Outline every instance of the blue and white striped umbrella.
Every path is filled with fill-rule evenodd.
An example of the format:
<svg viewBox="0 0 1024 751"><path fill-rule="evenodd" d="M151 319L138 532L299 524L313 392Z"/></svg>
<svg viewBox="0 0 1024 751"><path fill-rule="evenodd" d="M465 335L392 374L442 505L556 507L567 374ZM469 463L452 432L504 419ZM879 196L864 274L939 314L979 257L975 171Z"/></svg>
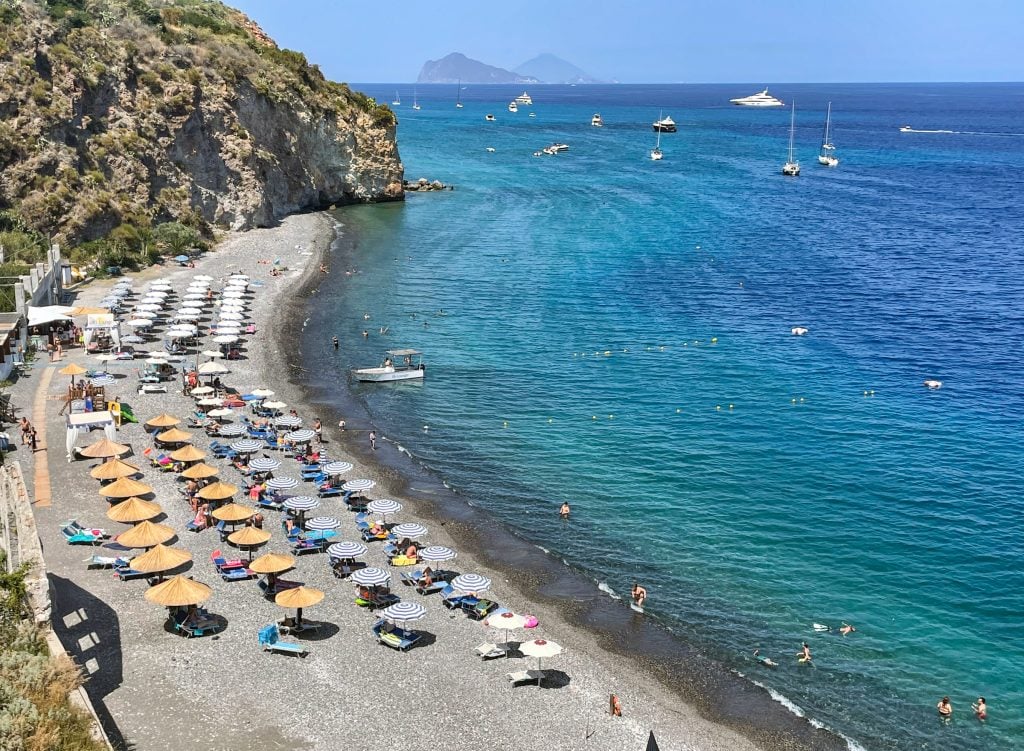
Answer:
<svg viewBox="0 0 1024 751"><path fill-rule="evenodd" d="M253 439L244 439L231 444L231 448L235 451L241 453L254 453L264 448L264 442Z"/></svg>
<svg viewBox="0 0 1024 751"><path fill-rule="evenodd" d="M283 503L284 507L294 511L308 511L318 508L320 504L320 500L307 496L300 496L288 497Z"/></svg>
<svg viewBox="0 0 1024 751"><path fill-rule="evenodd" d="M300 484L298 480L292 477L276 477L266 482L266 488L274 490L284 490L293 488Z"/></svg>
<svg viewBox="0 0 1024 751"><path fill-rule="evenodd" d="M275 470L282 464L279 460L267 457L259 457L250 461L248 466L253 470L257 472L267 472ZM295 487L293 485L289 487Z"/></svg>
<svg viewBox="0 0 1024 751"><path fill-rule="evenodd" d="M461 591L470 592L483 592L488 590L491 585L491 580L478 574L472 573L465 573L454 578L451 582L453 588Z"/></svg>
<svg viewBox="0 0 1024 751"><path fill-rule="evenodd" d="M325 516L318 516L308 520L305 526L309 530L332 530L336 529L340 526L340 522L336 518Z"/></svg>
<svg viewBox="0 0 1024 751"><path fill-rule="evenodd" d="M418 552L419 559L423 561L434 562L438 562L454 560L457 556L457 552L450 548L443 546L435 546L437 545L424 548Z"/></svg>
<svg viewBox="0 0 1024 751"><path fill-rule="evenodd" d="M415 539L425 536L428 532L426 527L417 523L405 523L397 525L391 529L391 533L400 539L404 538Z"/></svg>
<svg viewBox="0 0 1024 751"><path fill-rule="evenodd" d="M363 544L352 542L345 541L333 544L327 548L328 556L332 558L344 559L353 558L363 555L367 552L367 547Z"/></svg>
<svg viewBox="0 0 1024 751"><path fill-rule="evenodd" d="M312 429L302 429L289 432L285 436L286 439L295 443L307 443L313 440L316 434Z"/></svg>
<svg viewBox="0 0 1024 751"><path fill-rule="evenodd" d="M105 375L89 379L92 386L109 386L114 384L115 380L112 376Z"/></svg>
<svg viewBox="0 0 1024 751"><path fill-rule="evenodd" d="M362 492L371 489L376 485L375 481L367 479L353 479L345 482L342 487L343 491L356 492Z"/></svg>
<svg viewBox="0 0 1024 751"><path fill-rule="evenodd" d="M403 601L392 605L384 609L381 613L382 617L394 621L414 621L423 618L427 612L426 608L420 604L416 602Z"/></svg>
<svg viewBox="0 0 1024 751"><path fill-rule="evenodd" d="M370 513L375 514L385 515L397 513L403 509L402 503L389 499L380 499L371 501L367 505L367 509Z"/></svg>
<svg viewBox="0 0 1024 751"><path fill-rule="evenodd" d="M368 567L355 571L349 579L358 585L365 586L381 586L387 584L391 580L391 575L387 570L376 567Z"/></svg>
<svg viewBox="0 0 1024 751"><path fill-rule="evenodd" d="M274 421L275 426L280 427L295 428L302 424L302 420L300 417L291 415L286 415L276 418Z"/></svg>
<svg viewBox="0 0 1024 751"><path fill-rule="evenodd" d="M238 423L227 425L218 430L219 435L225 437L236 437L245 434L247 430L246 426Z"/></svg>
<svg viewBox="0 0 1024 751"><path fill-rule="evenodd" d="M330 476L340 475L352 470L354 465L352 463L343 461L332 461L321 467L324 473Z"/></svg>

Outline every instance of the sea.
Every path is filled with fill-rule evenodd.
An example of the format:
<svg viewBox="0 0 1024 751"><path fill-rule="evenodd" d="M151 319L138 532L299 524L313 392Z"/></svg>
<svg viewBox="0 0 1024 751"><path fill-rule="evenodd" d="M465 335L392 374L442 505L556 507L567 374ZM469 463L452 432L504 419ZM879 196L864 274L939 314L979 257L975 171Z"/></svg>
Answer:
<svg viewBox="0 0 1024 751"><path fill-rule="evenodd" d="M327 400L343 391L362 405L378 431L491 518L578 572L624 609L634 580L649 590L645 616L723 665L766 688L776 700L864 749L1024 749L1024 201L1024 84L777 84L769 92L795 107L794 144L802 175L784 178L792 110L737 107L728 101L763 89L754 84L529 86L533 105L506 109L523 86L362 85L357 88L385 103L398 97L398 141L407 179L439 180L455 189L409 195L404 203L343 208L335 214L350 251L333 257L302 337L312 383ZM427 376L422 384L349 385L347 368L379 364L390 347L422 350ZM828 102L839 167L817 164ZM661 135L662 161L652 161L653 120L673 117L679 132ZM939 722L935 703L947 694L955 705L952 723ZM988 721L976 721L969 706L981 695L989 701ZM555 141L570 147L556 156L534 154ZM810 665L795 659L803 641L813 650ZM766 669L752 658L754 648L779 664ZM562 501L572 504L568 523L557 519Z"/></svg>

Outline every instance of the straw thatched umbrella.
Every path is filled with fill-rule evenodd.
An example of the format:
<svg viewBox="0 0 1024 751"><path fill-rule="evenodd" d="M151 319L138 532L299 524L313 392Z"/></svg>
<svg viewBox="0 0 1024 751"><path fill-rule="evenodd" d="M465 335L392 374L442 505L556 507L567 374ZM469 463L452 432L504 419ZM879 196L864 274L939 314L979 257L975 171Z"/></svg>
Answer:
<svg viewBox="0 0 1024 751"><path fill-rule="evenodd" d="M300 586L279 592L275 597L275 603L281 607L297 609L296 628L301 629L302 609L316 604L324 599L324 591L304 586Z"/></svg>
<svg viewBox="0 0 1024 751"><path fill-rule="evenodd" d="M175 461L182 462L193 462L200 461L206 457L206 453L197 448L190 444L176 450L170 454L170 458Z"/></svg>
<svg viewBox="0 0 1024 751"><path fill-rule="evenodd" d="M106 459L123 455L131 450L130 446L113 442L107 438L103 438L83 449L78 453L88 458L99 458Z"/></svg>
<svg viewBox="0 0 1024 751"><path fill-rule="evenodd" d="M229 503L213 511L212 516L218 520L233 523L244 521L252 517L257 513L256 509L236 503Z"/></svg>
<svg viewBox="0 0 1024 751"><path fill-rule="evenodd" d="M145 426L153 428L169 428L177 425L181 423L180 419L167 413L163 413L145 422Z"/></svg>
<svg viewBox="0 0 1024 751"><path fill-rule="evenodd" d="M129 566L134 570L146 573L156 573L165 572L178 567L192 560L192 554L188 551L159 544L142 554L132 559Z"/></svg>
<svg viewBox="0 0 1024 751"><path fill-rule="evenodd" d="M251 526L247 526L227 536L228 541L240 548L249 550L249 561L252 562L253 550L269 541L271 537L271 533L265 530Z"/></svg>
<svg viewBox="0 0 1024 751"><path fill-rule="evenodd" d="M108 481L131 476L139 473L139 469L135 466L116 458L112 458L97 466L90 470L90 475L95 479L102 481Z"/></svg>
<svg viewBox="0 0 1024 751"><path fill-rule="evenodd" d="M146 484L127 477L122 477L109 484L102 487L98 491L100 495L110 498L128 498L132 496L141 496L153 493L153 488Z"/></svg>
<svg viewBox="0 0 1024 751"><path fill-rule="evenodd" d="M189 467L182 472L181 476L187 479L205 479L216 476L220 471L216 468L204 463L199 463Z"/></svg>
<svg viewBox="0 0 1024 751"><path fill-rule="evenodd" d="M204 500L224 500L233 496L240 491L238 487L229 483L219 481L206 486L198 491L198 496Z"/></svg>
<svg viewBox="0 0 1024 751"><path fill-rule="evenodd" d="M175 530L169 526L148 521L142 521L129 530L119 535L115 538L118 543L126 547L148 548L160 544L165 543L175 536Z"/></svg>
<svg viewBox="0 0 1024 751"><path fill-rule="evenodd" d="M196 605L208 599L212 593L212 589L206 585L183 576L178 575L161 584L152 587L145 592L146 599L157 604L167 607L184 607Z"/></svg>
<svg viewBox="0 0 1024 751"><path fill-rule="evenodd" d="M162 509L159 504L143 500L136 497L131 497L126 500L111 506L107 513L108 518L114 521L125 523L135 523L152 519L162 513Z"/></svg>
<svg viewBox="0 0 1024 751"><path fill-rule="evenodd" d="M250 562L248 568L256 573L267 575L268 584L272 586L277 575L293 568L296 563L296 559L293 555L276 553L267 553Z"/></svg>
<svg viewBox="0 0 1024 751"><path fill-rule="evenodd" d="M72 386L75 382L75 377L85 374L87 370L79 365L74 363L71 363L57 372L63 375L70 375Z"/></svg>
<svg viewBox="0 0 1024 751"><path fill-rule="evenodd" d="M173 427L156 435L156 440L165 443L187 443L193 441L193 436L188 432Z"/></svg>

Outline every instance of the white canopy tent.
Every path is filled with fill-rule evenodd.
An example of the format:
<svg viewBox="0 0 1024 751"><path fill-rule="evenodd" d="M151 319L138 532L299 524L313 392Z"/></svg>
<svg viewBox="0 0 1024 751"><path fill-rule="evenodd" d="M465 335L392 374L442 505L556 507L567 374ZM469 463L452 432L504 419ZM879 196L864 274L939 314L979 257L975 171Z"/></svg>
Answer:
<svg viewBox="0 0 1024 751"><path fill-rule="evenodd" d="M98 427L103 429L105 435L109 440L114 441L116 437L116 428L113 416L109 410L83 413L69 414L67 418L67 432L66 439L67 461L72 461L74 454L76 441L81 433Z"/></svg>
<svg viewBox="0 0 1024 751"><path fill-rule="evenodd" d="M114 314L89 314L84 333L84 341L87 348L96 336L102 332L107 332L115 347L119 349L121 345L120 328L119 324L114 318Z"/></svg>

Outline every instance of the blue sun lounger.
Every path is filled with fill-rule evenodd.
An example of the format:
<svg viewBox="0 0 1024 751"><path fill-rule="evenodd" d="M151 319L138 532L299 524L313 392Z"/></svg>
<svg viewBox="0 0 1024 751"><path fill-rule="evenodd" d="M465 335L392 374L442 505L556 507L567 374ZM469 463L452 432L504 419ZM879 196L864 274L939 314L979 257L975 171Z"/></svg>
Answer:
<svg viewBox="0 0 1024 751"><path fill-rule="evenodd" d="M416 644L423 637L420 633L393 626L383 619L377 621L374 625L372 630L380 643L400 651L406 651Z"/></svg>
<svg viewBox="0 0 1024 751"><path fill-rule="evenodd" d="M276 625L272 624L261 629L258 635L260 644L265 651L293 654L304 657L308 655L308 650L302 645L296 642L286 641L281 641L279 629Z"/></svg>
<svg viewBox="0 0 1024 751"><path fill-rule="evenodd" d="M100 543L109 536L101 529L85 529L75 521L71 521L63 523L61 531L65 539L68 544L90 544L95 545Z"/></svg>

